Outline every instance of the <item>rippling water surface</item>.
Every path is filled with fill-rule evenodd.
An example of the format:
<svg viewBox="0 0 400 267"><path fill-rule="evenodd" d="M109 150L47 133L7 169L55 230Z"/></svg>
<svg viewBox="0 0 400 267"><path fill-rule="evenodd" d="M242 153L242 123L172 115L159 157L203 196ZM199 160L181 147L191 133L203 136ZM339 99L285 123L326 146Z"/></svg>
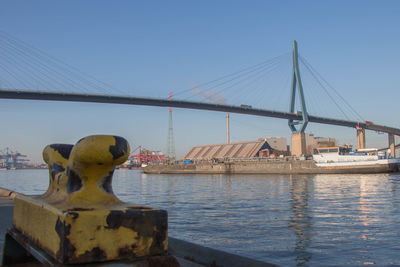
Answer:
<svg viewBox="0 0 400 267"><path fill-rule="evenodd" d="M132 170L121 170L115 172L113 184L114 191L122 200L132 202L139 205L147 205L168 210L169 216L169 234L174 237L253 258L285 266L363 266L367 265L386 266L400 265L400 174L346 175L304 175L300 176L282 175L237 175L233 176L211 175L148 175ZM0 186L28 194L38 194L44 192L48 183L48 170L16 170L14 171L0 171Z"/></svg>

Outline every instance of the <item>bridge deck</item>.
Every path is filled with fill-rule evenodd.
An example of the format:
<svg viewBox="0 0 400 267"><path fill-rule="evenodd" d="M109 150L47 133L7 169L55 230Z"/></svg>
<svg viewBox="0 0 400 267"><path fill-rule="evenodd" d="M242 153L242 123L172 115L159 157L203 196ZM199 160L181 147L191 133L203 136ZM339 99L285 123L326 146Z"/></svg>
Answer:
<svg viewBox="0 0 400 267"><path fill-rule="evenodd" d="M56 101L83 102L116 104L135 105L183 108L190 109L207 110L259 116L278 118L283 119L302 120L302 116L295 113L275 111L274 110L258 109L252 108L248 106L243 107L237 106L188 101L178 100L173 100L153 98L107 95L86 94L66 93L44 92L25 91L13 90L0 90L0 98L5 99L43 100ZM362 122L352 121L321 117L309 115L309 122L341 126L354 128L357 126L370 130L392 134L400 136L400 129L386 126Z"/></svg>

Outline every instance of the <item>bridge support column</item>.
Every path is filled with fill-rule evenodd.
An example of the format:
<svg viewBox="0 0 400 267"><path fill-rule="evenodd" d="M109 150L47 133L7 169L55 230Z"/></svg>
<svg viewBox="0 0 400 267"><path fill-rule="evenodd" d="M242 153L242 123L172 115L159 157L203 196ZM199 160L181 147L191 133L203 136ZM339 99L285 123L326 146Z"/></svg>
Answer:
<svg viewBox="0 0 400 267"><path fill-rule="evenodd" d="M293 133L291 137L291 155L296 156L301 156L306 154L306 144L305 133L303 132L299 132L301 133Z"/></svg>
<svg viewBox="0 0 400 267"><path fill-rule="evenodd" d="M395 139L393 134L388 134L388 139L390 152L389 156L391 157L395 157L396 156L395 153Z"/></svg>
<svg viewBox="0 0 400 267"><path fill-rule="evenodd" d="M357 149L364 149L366 145L365 136L365 129L361 128L362 129L357 129Z"/></svg>

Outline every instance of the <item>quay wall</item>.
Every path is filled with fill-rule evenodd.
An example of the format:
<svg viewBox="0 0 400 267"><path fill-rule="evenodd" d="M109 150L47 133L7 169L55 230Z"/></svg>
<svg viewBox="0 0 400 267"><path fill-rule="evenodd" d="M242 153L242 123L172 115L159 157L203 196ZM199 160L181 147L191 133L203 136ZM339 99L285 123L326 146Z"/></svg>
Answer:
<svg viewBox="0 0 400 267"><path fill-rule="evenodd" d="M205 163L183 164L161 165L149 165L143 169L144 173L167 174L249 174L330 174L328 173L334 174L355 173L359 174L364 173L379 173L392 172L397 170L397 166L387 165L350 166L330 167L320 167L316 166L313 160L276 160L268 161L262 160L258 161L253 161L224 162L214 163L209 162Z"/></svg>
<svg viewBox="0 0 400 267"><path fill-rule="evenodd" d="M4 188L0 187L0 197L8 197L12 199L17 195L21 193L15 192L14 191Z"/></svg>

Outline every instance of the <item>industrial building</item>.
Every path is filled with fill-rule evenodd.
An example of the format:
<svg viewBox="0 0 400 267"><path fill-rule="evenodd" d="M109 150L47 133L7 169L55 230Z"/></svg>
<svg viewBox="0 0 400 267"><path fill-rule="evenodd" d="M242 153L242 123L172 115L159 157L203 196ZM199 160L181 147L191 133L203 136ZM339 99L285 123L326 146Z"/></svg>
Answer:
<svg viewBox="0 0 400 267"><path fill-rule="evenodd" d="M334 138L324 137L317 137L312 134L305 134L306 148L306 155L312 155L314 151L317 147L332 147L336 146L336 141Z"/></svg>
<svg viewBox="0 0 400 267"><path fill-rule="evenodd" d="M166 161L167 159L164 154L160 151L152 151L144 148L140 146L139 146L133 150L131 155L129 157L120 167L125 168L141 167L152 163L162 163Z"/></svg>
<svg viewBox="0 0 400 267"><path fill-rule="evenodd" d="M219 144L209 145L195 146L184 156L184 160L206 160L222 158L235 158L233 159L245 158L264 157L269 156L273 154L276 155L287 154L286 138L280 137L278 138L261 138L257 141L239 142L235 143Z"/></svg>
<svg viewBox="0 0 400 267"><path fill-rule="evenodd" d="M270 137L268 138L260 138L255 141L241 142L221 144L204 145L196 146L190 149L188 153L184 156L183 160L193 160L197 161L200 160L223 159L229 158L232 159L248 158L263 157L276 157L282 155L290 155L290 150L285 137ZM335 146L336 141L332 138L316 137L312 134L305 134L306 150L307 155L312 155L315 148L325 146Z"/></svg>

